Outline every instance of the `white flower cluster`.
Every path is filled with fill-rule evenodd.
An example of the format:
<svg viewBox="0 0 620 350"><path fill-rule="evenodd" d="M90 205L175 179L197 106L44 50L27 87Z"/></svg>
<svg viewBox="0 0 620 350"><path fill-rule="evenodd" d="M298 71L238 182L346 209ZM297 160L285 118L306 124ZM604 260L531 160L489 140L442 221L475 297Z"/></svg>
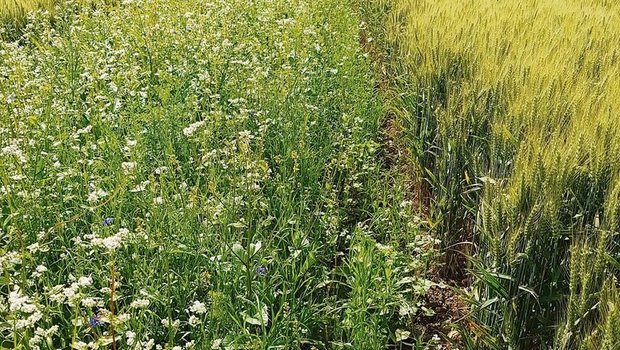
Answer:
<svg viewBox="0 0 620 350"><path fill-rule="evenodd" d="M122 227L116 234L103 238L99 237L95 235L89 235L91 242L92 246L104 248L109 252L113 252L122 246L124 240L129 237L130 233L128 229Z"/></svg>
<svg viewBox="0 0 620 350"><path fill-rule="evenodd" d="M43 315L34 301L29 296L22 294L22 293L19 287L15 287L9 294L8 299L9 311L19 315L16 319L15 326L16 329L20 329L33 327L38 320L42 319Z"/></svg>
<svg viewBox="0 0 620 350"><path fill-rule="evenodd" d="M190 305L189 310L191 312L197 314L205 314L207 311L206 305L203 303L199 301L194 301L192 305Z"/></svg>
<svg viewBox="0 0 620 350"><path fill-rule="evenodd" d="M150 300L146 299L135 299L130 305L131 308L138 309L142 309L147 308L150 304Z"/></svg>
<svg viewBox="0 0 620 350"><path fill-rule="evenodd" d="M0 150L0 155L10 156L14 156L15 157L22 163L26 163L27 161L26 157L24 153L21 148L16 144L18 143L13 143L8 146L4 147Z"/></svg>
<svg viewBox="0 0 620 350"><path fill-rule="evenodd" d="M203 121L199 121L189 125L189 126L183 129L183 133L186 137L190 137L191 136L201 127L206 123Z"/></svg>

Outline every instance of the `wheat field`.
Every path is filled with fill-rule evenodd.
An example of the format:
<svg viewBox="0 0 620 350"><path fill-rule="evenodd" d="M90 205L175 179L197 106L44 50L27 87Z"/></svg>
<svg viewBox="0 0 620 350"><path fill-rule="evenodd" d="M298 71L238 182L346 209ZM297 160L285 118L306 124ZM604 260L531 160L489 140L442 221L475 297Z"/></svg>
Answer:
<svg viewBox="0 0 620 350"><path fill-rule="evenodd" d="M543 0L509 1L374 1L375 13L384 17L380 34L393 54L386 59L391 62L403 128L408 133L413 161L432 188L431 216L435 219L438 233L448 243L460 240L464 235L476 245L469 265L475 278L470 290L479 331L475 342L485 338L495 348L618 349L620 345L617 248L620 219L620 118L620 86L617 82L620 71L620 5L611 1L565 1Z"/></svg>
<svg viewBox="0 0 620 350"><path fill-rule="evenodd" d="M13 31L19 28L25 24L28 13L34 11L42 9L43 10L53 10L55 0L0 0L0 37L4 37L7 35L2 32Z"/></svg>

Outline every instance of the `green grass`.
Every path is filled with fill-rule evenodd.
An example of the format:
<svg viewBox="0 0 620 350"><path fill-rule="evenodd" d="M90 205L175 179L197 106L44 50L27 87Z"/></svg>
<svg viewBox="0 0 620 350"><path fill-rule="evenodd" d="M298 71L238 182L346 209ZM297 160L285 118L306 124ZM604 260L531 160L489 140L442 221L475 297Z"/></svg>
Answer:
<svg viewBox="0 0 620 350"><path fill-rule="evenodd" d="M425 278L436 252L434 240L423 232L409 202L407 186L400 173L384 168L379 155L378 130L385 110L375 93L373 69L358 44L359 17L348 2L324 0L225 1L139 0L95 8L67 2L50 15L36 12L16 41L0 41L0 347L24 349L147 348L155 343L165 349L195 348L200 349L379 349L398 341L415 342L403 336L423 306L422 297L430 284Z"/></svg>

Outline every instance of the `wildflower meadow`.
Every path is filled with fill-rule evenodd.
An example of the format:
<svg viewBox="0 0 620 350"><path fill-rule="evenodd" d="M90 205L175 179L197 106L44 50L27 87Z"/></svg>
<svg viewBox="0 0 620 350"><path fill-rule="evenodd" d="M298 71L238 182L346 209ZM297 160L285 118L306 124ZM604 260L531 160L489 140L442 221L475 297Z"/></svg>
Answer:
<svg viewBox="0 0 620 350"><path fill-rule="evenodd" d="M423 304L422 296L432 283L424 277L437 242L419 229L420 218L407 204L407 188L399 174L382 168L377 135L384 107L374 92L374 72L358 41L359 18L351 4L334 1L261 0L205 1L138 0L98 6L66 1L49 11L31 12L18 40L0 41L0 347L13 349L197 349L378 348L395 340L396 330L404 331Z"/></svg>

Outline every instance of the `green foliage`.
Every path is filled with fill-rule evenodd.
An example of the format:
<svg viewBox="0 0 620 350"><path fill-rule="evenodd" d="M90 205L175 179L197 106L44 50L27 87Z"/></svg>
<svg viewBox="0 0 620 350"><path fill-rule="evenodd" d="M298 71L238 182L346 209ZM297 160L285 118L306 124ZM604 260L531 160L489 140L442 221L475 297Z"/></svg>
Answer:
<svg viewBox="0 0 620 350"><path fill-rule="evenodd" d="M378 130L384 110L374 91L374 75L358 41L359 19L349 3L337 1L259 0L188 1L184 0L140 0L88 7L79 2L63 2L54 12L32 11L22 33L0 43L0 313L0 348L119 348L265 349L269 348L378 349L405 339L429 283L425 278L435 254L435 241L419 230L419 220L412 211L402 175L384 168L378 157Z"/></svg>

